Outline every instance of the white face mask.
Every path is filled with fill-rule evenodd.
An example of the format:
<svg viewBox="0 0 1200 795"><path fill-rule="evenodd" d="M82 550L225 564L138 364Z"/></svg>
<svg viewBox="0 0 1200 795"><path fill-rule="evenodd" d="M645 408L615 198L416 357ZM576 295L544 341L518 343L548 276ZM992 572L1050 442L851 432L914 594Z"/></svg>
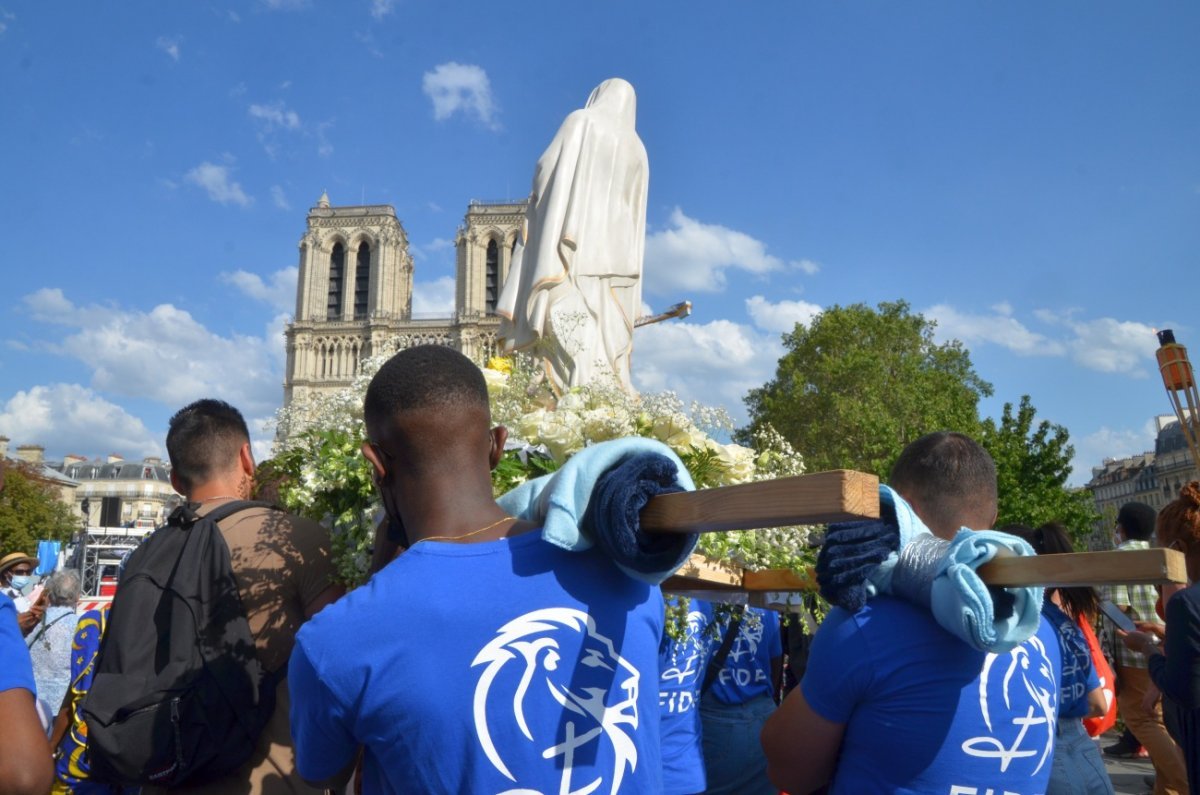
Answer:
<svg viewBox="0 0 1200 795"><path fill-rule="evenodd" d="M23 591L30 583L32 578L28 575L13 575L11 578L11 586L18 591Z"/></svg>

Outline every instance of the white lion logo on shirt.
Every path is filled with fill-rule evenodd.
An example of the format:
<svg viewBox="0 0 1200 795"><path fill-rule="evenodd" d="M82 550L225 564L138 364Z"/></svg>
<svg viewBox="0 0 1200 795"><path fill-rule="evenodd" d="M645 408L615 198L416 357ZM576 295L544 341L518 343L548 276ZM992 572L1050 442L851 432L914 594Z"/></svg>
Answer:
<svg viewBox="0 0 1200 795"><path fill-rule="evenodd" d="M990 735L971 738L962 744L963 751L973 757L999 760L999 772L1006 772L1012 762L1019 759L1038 757L1034 773L1040 771L1051 755L1056 728L1057 692L1056 672L1051 669L1046 650L1039 637L1035 636L1005 655L988 654L979 681L979 702L983 720ZM994 720L990 700L998 696L1003 699ZM994 735L1000 733L1012 738L1011 746Z"/></svg>
<svg viewBox="0 0 1200 795"><path fill-rule="evenodd" d="M640 676L638 670L620 656L611 640L598 632L592 616L570 607L535 610L505 624L473 660L472 667L484 665L474 693L474 720L478 738L488 760L503 776L517 783L492 736L509 736L514 726L526 740L541 746L537 750L543 759L556 760L562 775L560 792L581 795L594 792L606 782L603 774L577 787L572 782L575 751L607 740L615 756L609 792L616 793L627 770L636 770L637 751L632 734L638 727L637 701ZM562 717L555 737L535 737L527 720L526 705L531 702L529 715L546 711L535 700L549 698L561 709ZM507 700L492 697L492 687L506 667L519 671L509 709L500 709ZM562 648L573 649L583 637L578 659L562 658ZM513 789L510 793L532 793L527 789ZM618 694L615 703L610 704L610 694ZM513 680L511 672L504 681Z"/></svg>

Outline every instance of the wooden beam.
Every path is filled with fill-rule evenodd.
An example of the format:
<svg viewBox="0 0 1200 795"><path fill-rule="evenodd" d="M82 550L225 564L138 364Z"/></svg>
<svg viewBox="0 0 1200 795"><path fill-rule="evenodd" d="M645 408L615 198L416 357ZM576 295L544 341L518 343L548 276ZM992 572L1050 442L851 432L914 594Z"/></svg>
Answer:
<svg viewBox="0 0 1200 795"><path fill-rule="evenodd" d="M1185 556L1179 551L1160 548L1153 549L1042 555L1034 557L1008 557L998 558L980 567L978 573L985 583L992 585L1020 587L1030 585L1039 585L1049 587L1065 587L1080 585L1187 583Z"/></svg>
<svg viewBox="0 0 1200 795"><path fill-rule="evenodd" d="M640 526L645 531L682 533L756 529L781 526L817 524L879 517L878 477L851 470L835 470L723 487L661 495L651 499L641 511Z"/></svg>
<svg viewBox="0 0 1200 795"><path fill-rule="evenodd" d="M698 554L693 554L687 562L670 578L662 584L662 590L672 592L695 591L742 591L744 574L741 568L726 562L713 560Z"/></svg>
<svg viewBox="0 0 1200 795"><path fill-rule="evenodd" d="M989 585L1020 587L1028 586L1065 587L1080 585L1093 585L1187 583L1184 555L1176 550L1154 549L1062 554L1027 557L1010 556L1000 557L980 567L978 572L982 580ZM662 585L663 590L678 593L713 591L734 593L801 592L817 590L815 571L798 572L787 570L742 571L735 566L694 555L689 562Z"/></svg>

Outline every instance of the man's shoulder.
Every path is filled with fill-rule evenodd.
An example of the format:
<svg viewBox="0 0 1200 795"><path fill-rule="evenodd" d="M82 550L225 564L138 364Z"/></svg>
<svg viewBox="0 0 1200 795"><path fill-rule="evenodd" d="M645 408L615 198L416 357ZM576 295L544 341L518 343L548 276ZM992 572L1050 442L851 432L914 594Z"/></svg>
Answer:
<svg viewBox="0 0 1200 795"><path fill-rule="evenodd" d="M329 533L322 525L310 519L289 512L276 506L254 505L238 511L220 520L218 524L224 532L251 530L261 533L283 533L293 537L328 538Z"/></svg>

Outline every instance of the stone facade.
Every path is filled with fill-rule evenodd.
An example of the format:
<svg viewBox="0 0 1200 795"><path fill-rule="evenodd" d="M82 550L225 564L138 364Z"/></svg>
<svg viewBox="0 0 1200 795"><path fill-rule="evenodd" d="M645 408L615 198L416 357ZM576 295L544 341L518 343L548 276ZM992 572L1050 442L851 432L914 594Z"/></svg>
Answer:
<svg viewBox="0 0 1200 795"><path fill-rule="evenodd" d="M1154 450L1119 459L1106 459L1101 466L1092 468L1092 477L1085 487L1092 493L1096 507L1102 518L1099 530L1111 532L1119 506L1130 501L1139 501L1159 510L1178 496L1184 484L1193 480L1200 480L1200 473L1190 455L1178 420L1173 414L1156 417L1157 433Z"/></svg>
<svg viewBox="0 0 1200 795"><path fill-rule="evenodd" d="M495 314L496 301L507 273L525 209L524 201L471 201L456 237L456 302L453 314L430 318L413 317L412 308L414 268L406 232L390 205L332 207L325 194L307 216L307 229L300 242L300 259L295 318L285 331L287 356L284 406L341 389L354 379L364 358L426 343L449 345L480 363L496 353L499 319Z"/></svg>
<svg viewBox="0 0 1200 795"><path fill-rule="evenodd" d="M75 493L77 514L86 519L87 527L137 527L149 530L164 524L168 515L183 499L170 484L170 465L155 456L138 461L127 461L116 455L109 455L105 461L89 461L76 456L68 456L62 466L63 473L79 484ZM83 516L83 500L88 502L87 516Z"/></svg>

